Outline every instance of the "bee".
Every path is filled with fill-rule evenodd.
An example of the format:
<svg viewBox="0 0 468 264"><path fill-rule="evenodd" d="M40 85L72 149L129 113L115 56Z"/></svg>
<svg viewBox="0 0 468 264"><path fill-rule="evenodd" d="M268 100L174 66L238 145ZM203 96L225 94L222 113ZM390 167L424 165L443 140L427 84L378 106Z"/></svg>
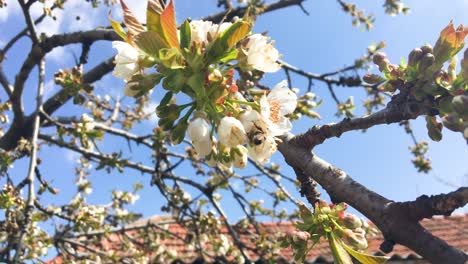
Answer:
<svg viewBox="0 0 468 264"><path fill-rule="evenodd" d="M264 143L266 139L266 133L265 129L261 126L254 123L254 126L247 134L249 141L258 146Z"/></svg>

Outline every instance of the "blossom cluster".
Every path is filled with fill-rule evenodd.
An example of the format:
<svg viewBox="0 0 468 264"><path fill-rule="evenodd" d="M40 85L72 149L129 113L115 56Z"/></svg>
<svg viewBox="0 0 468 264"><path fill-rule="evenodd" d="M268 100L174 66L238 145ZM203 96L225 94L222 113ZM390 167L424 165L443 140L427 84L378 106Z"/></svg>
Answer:
<svg viewBox="0 0 468 264"><path fill-rule="evenodd" d="M284 237L281 242L281 247L287 247L291 246L293 248L295 261L304 262L306 256L315 244L323 237L327 239L331 249L333 257L336 263L353 263L351 256L363 263L383 263L389 258L385 257L368 255L364 252L368 245L367 238L371 236L375 235L376 230L370 226L366 221L346 212L348 206L344 203L334 204L328 204L322 200L318 200L314 206L314 211L312 212L302 203L299 207L302 222L296 223L297 231Z"/></svg>
<svg viewBox="0 0 468 264"><path fill-rule="evenodd" d="M278 62L280 55L273 42L266 35L251 33L254 20L248 13L244 18L236 18L231 22L216 23L200 20L186 21L177 27L175 21L174 0L164 7L151 0L148 5L146 27L138 22L123 1L124 23L128 29L126 33L118 22L111 20L112 28L126 41L114 41L112 46L118 50L114 75L126 80L125 95L138 97L148 93L154 87L160 83L167 92L160 102L156 110L159 120L159 127L170 132L172 144L180 144L187 133L198 156L203 157L209 166L222 165L229 167L245 168L249 156L258 162L266 163L277 148L278 138L288 132L292 126L288 116L295 111L297 104L297 94L288 87L286 81L279 83L270 91L263 90L253 95L250 91L255 80L246 79L242 76L260 75L277 71L282 67ZM180 105L176 104L176 99L182 98L177 94L184 94L190 98L190 102ZM238 70L240 77L235 76Z"/></svg>
<svg viewBox="0 0 468 264"><path fill-rule="evenodd" d="M373 57L373 61L383 75L371 74L364 76L364 81L371 84L383 83L379 89L393 93L399 90L406 93L415 100L423 104L431 105L431 109L426 117L426 123L429 137L435 141L440 141L442 137L442 130L444 126L450 130L463 134L464 138L468 141L468 49L464 50L460 64L461 68L457 71L457 62L456 55L461 52L465 45L464 39L468 36L468 27L461 25L455 28L452 22L441 31L439 38L434 46L427 44L412 50L408 56L407 64L403 63L399 65L392 64L385 54L378 52ZM425 170L429 168L425 159L419 159L417 164L425 166L419 167Z"/></svg>

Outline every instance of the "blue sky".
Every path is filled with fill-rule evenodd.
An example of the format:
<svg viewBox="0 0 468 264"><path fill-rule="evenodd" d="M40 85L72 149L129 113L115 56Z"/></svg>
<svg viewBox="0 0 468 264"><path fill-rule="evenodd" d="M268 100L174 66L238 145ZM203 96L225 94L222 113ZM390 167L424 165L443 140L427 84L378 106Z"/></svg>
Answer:
<svg viewBox="0 0 468 264"><path fill-rule="evenodd" d="M392 62L397 63L413 49L427 43L435 43L439 33L452 19L455 24L468 24L468 0L438 1L405 1L411 9L410 15L389 16L384 14L381 1L356 1L359 7L375 14L377 19L373 30L367 31L351 26L351 18L341 11L337 2L324 0L307 0L303 6L310 12L310 16L305 15L297 6L260 16L253 31L266 32L274 40L285 61L308 71L319 73L331 71L350 64L365 52L367 45L383 40L388 44L384 50ZM340 138L331 139L314 150L319 156L344 170L365 186L387 197L398 201L411 200L422 194L435 194L455 190L435 178L440 178L456 186L466 186L468 182L468 148L461 135L444 129L444 139L438 143L429 141L422 117L412 123L418 140L428 140L433 169L428 175L418 173L410 161L412 157L408 148L413 142L399 125L380 126L372 128L365 133L359 131L347 133ZM91 203L105 204L109 201L111 190L116 188L130 190L133 183L138 179L146 186L140 194L141 198L133 209L147 216L159 213L163 203L155 188L148 185L149 178L129 169L124 175L116 172L109 174L99 171L91 175L94 191L87 200ZM56 204L66 203L73 196L73 168L77 155L69 151L44 146L41 151L42 159L41 169L46 179L52 180L53 186L62 190L58 197L44 195L42 202ZM49 34L90 29L108 24L107 19L108 8L97 10L90 8L86 1L68 0L65 11L57 14L57 20L47 19L39 27L39 31ZM299 133L316 124L323 124L338 121L335 116L336 108L324 84L316 83L313 90L325 103L317 109L323 120L304 119L294 124L293 133ZM79 57L80 47L76 45L54 50L48 57L46 98L59 89L53 85L53 75L56 70L73 65L73 52ZM196 19L220 10L215 8L215 0L177 0L176 5L178 23L189 17ZM0 47L22 28L23 23L21 13L13 0L7 9L0 9ZM4 66L7 74L11 80L24 59L30 43L24 38L10 52ZM123 81L108 75L95 85L97 94L108 94L115 98L123 98ZM115 53L109 42L100 42L94 45L90 57L90 63L85 70ZM364 92L358 88L339 88L335 90L342 101L353 95L357 105L364 100ZM100 145L103 151L112 151L121 147L127 152L126 142L106 137ZM125 156L152 166L148 150L139 151L133 146L133 151ZM32 111L36 77L34 72L27 84L27 112ZM26 160L20 160L10 172L17 181L26 175L27 165ZM143 21L146 1L133 0L128 3ZM225 203L229 215L234 220L240 216L240 209L230 205L233 199L225 198ZM265 78L264 84L273 85L285 78L284 72L280 71ZM69 103L56 114L65 115L82 113L81 109ZM143 134L148 133L156 123L154 119L136 127L136 132ZM307 80L299 76L294 76L293 85L302 90L307 88ZM162 94L161 89L155 89L149 110L154 108ZM192 171L189 166L184 166L177 172L188 177ZM39 5L34 5L33 14L36 18L42 11ZM284 165L281 155L275 154L273 162ZM283 182L294 196L299 197L293 186ZM294 176L292 170L283 165L283 173ZM114 18L120 19L120 11L114 7ZM124 98L123 104L131 104L134 99ZM258 199L262 198L259 192L249 196ZM359 108L355 114L360 115L365 112ZM468 212L466 207L458 212ZM291 209L291 205L285 205L286 209ZM1 99L6 95L1 91ZM266 181L264 186L272 186ZM81 20L74 20L79 15Z"/></svg>

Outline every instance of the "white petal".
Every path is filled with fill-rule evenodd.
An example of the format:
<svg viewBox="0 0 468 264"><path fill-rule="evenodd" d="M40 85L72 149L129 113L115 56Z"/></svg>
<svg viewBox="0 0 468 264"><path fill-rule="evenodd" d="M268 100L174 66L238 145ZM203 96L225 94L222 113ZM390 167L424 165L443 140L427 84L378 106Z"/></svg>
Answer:
<svg viewBox="0 0 468 264"><path fill-rule="evenodd" d="M196 118L190 122L187 129L187 133L192 141L193 142L207 141L211 141L211 137L210 132L211 127L210 124L204 119L200 117Z"/></svg>
<svg viewBox="0 0 468 264"><path fill-rule="evenodd" d="M266 137L265 141L260 145L248 146L250 156L256 161L262 164L268 162L271 156L277 149L277 145L274 138L272 137Z"/></svg>
<svg viewBox="0 0 468 264"><path fill-rule="evenodd" d="M114 67L113 75L119 78L121 78L125 80L129 80L138 70L138 68L136 64L116 64L115 69Z"/></svg>
<svg viewBox="0 0 468 264"><path fill-rule="evenodd" d="M273 88L270 92L267 97L268 101L275 101L279 103L280 105L280 114L282 115L286 115L292 113L296 109L297 105L297 95L291 90L288 87L287 81L282 81Z"/></svg>
<svg viewBox="0 0 468 264"><path fill-rule="evenodd" d="M247 138L245 130L242 124L237 118L227 116L222 118L218 127L217 133L219 141L224 145L228 147L234 147L238 145L244 144Z"/></svg>
<svg viewBox="0 0 468 264"><path fill-rule="evenodd" d="M112 46L117 49L118 53L116 57L117 64L118 63L133 63L137 61L138 59L139 54L138 50L134 48L134 47L127 43L122 41L113 41Z"/></svg>
<svg viewBox="0 0 468 264"><path fill-rule="evenodd" d="M209 138L209 140L198 141L192 142L196 152L197 152L197 154L203 157L208 155L211 153L212 149L212 142Z"/></svg>
<svg viewBox="0 0 468 264"><path fill-rule="evenodd" d="M270 105L266 96L262 96L259 102L262 116L268 119L270 118Z"/></svg>
<svg viewBox="0 0 468 264"><path fill-rule="evenodd" d="M254 126L255 123L260 122L258 121L262 119L262 117L257 111L253 110L248 110L240 115L239 118L239 119L244 127L245 131L249 132L250 131L251 131Z"/></svg>

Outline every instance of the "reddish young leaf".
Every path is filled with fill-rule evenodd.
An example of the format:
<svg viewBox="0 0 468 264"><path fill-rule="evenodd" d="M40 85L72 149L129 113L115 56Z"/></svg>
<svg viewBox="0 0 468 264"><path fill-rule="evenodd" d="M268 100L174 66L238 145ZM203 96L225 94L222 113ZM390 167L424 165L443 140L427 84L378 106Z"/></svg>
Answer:
<svg viewBox="0 0 468 264"><path fill-rule="evenodd" d="M158 14L161 14L163 12L164 8L164 7L159 0L148 0L147 10L154 12Z"/></svg>
<svg viewBox="0 0 468 264"><path fill-rule="evenodd" d="M174 0L171 0L170 4L165 8L161 15L161 26L164 36L170 47L174 47L179 49L179 43L176 22L175 17Z"/></svg>
<svg viewBox="0 0 468 264"><path fill-rule="evenodd" d="M136 35L140 33L145 31L145 29L143 26L137 19L133 14L126 4L125 4L123 0L120 0L123 11L124 23L128 29L128 34L129 38L131 38Z"/></svg>

